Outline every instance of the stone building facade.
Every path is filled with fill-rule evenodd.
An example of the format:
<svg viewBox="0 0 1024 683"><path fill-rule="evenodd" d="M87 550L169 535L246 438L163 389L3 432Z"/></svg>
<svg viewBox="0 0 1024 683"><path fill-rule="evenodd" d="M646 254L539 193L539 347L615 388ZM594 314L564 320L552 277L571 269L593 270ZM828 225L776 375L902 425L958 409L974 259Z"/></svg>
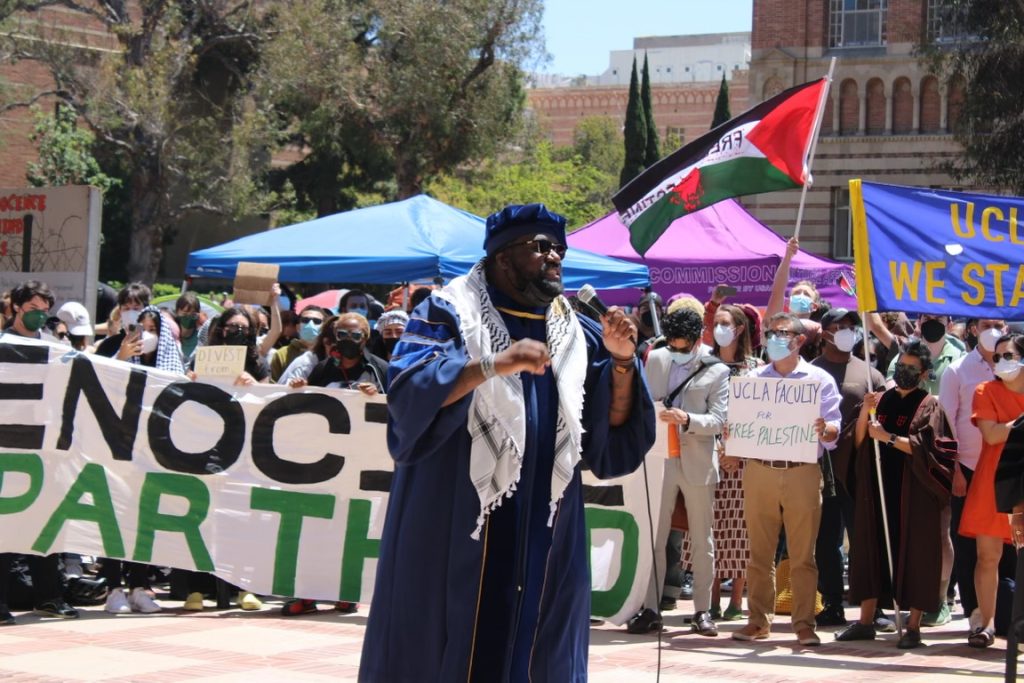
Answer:
<svg viewBox="0 0 1024 683"><path fill-rule="evenodd" d="M840 259L851 259L848 180L854 178L894 184L966 190L938 168L943 163L961 152L951 133L960 111L964 91L962 83L941 83L913 54L923 39L945 40L951 32L942 22L943 0L754 0L749 94L751 106L791 86L826 75L832 56L838 59L812 168L814 187L808 192L801 234L802 247ZM799 190L746 197L743 203L765 223L784 235L793 234L800 196Z"/></svg>

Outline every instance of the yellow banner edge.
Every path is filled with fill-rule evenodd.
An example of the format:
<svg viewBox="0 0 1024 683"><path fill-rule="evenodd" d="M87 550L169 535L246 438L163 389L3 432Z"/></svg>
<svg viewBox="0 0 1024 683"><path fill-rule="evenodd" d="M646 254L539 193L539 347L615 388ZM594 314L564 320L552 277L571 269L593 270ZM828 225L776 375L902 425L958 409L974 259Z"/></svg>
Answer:
<svg viewBox="0 0 1024 683"><path fill-rule="evenodd" d="M849 183L851 215L853 231L854 263L858 308L864 313L878 310L872 270L869 255L869 243L865 208L863 198L861 179L849 179Z"/></svg>

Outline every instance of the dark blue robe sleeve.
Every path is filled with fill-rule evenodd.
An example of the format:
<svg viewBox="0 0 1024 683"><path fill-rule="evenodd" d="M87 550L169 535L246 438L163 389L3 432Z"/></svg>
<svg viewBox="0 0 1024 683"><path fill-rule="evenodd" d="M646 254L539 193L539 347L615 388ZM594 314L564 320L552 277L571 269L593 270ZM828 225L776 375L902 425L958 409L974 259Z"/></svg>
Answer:
<svg viewBox="0 0 1024 683"><path fill-rule="evenodd" d="M656 440L655 408L639 361L635 359L633 404L628 420L618 428L609 425L609 411L611 403L613 363L609 352L604 348L601 325L583 316L579 316L587 342L589 363L585 387L583 418L583 459L597 477L603 479L625 475L638 468Z"/></svg>
<svg viewBox="0 0 1024 683"><path fill-rule="evenodd" d="M445 300L432 296L422 302L414 311L391 360L388 373L388 444L391 455L398 466L414 464L431 457L448 441L455 431L466 427L471 394L446 407L441 407L450 394L469 359L459 329L459 319L453 307Z"/></svg>

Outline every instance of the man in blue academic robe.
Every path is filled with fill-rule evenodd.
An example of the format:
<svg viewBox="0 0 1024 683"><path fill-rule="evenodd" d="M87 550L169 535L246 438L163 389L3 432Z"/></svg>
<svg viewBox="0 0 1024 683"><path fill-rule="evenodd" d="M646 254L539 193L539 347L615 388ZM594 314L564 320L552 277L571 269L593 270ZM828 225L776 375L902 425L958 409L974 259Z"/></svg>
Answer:
<svg viewBox="0 0 1024 683"><path fill-rule="evenodd" d="M457 278L417 307L390 362L388 444L396 465L384 527L376 581L361 661L360 680L391 683L443 681L586 681L591 587L579 462L604 479L635 471L655 439L654 407L634 355L637 330L620 309L612 307L598 322L576 315L562 294L561 265L565 250L565 219L535 204L509 207L488 218L484 247L487 255L467 276Z"/></svg>

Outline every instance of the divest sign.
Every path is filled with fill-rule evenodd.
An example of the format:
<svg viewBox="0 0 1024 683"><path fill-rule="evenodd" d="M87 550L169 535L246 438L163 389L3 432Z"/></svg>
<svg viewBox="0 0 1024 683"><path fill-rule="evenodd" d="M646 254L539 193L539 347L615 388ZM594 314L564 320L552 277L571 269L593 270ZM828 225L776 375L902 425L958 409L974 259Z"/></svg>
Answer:
<svg viewBox="0 0 1024 683"><path fill-rule="evenodd" d="M275 385L244 387L190 381L167 373L74 352L65 347L3 335L0 346L0 550L33 553L72 552L210 572L254 593L368 602L372 591L392 469L386 443L386 403L354 391L308 388L298 391ZM584 475L588 531L592 544L594 614L621 624L642 602L651 563L643 470L629 477L600 483ZM649 481L650 492L660 492L660 481Z"/></svg>

